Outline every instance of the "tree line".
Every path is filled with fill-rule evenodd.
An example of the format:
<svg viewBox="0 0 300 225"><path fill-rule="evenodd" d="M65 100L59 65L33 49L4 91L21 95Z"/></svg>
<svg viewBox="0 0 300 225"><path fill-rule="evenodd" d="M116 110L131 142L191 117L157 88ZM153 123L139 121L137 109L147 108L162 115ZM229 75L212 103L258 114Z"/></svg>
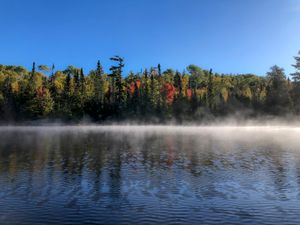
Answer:
<svg viewBox="0 0 300 225"><path fill-rule="evenodd" d="M125 76L123 73L124 61L122 57L116 56L111 58L112 64L108 73L105 73L99 60L94 69L85 74L82 68L77 68L69 65L65 70L56 70L55 66L37 65L33 63L31 72L20 66L0 65L0 121L25 121L43 119L54 120L58 119L68 122L88 119L95 122L131 120L147 122L164 122L172 120L177 122L209 120L213 118L229 116L241 112L250 117L256 117L262 115L284 116L289 115L300 115L300 52L295 58L294 71L287 79L283 69L276 65L272 66L265 76L259 76L252 74L243 74L235 75L214 73L212 69L206 70L194 65L190 65L182 72L169 69L162 71L160 64L138 73L131 72Z"/></svg>

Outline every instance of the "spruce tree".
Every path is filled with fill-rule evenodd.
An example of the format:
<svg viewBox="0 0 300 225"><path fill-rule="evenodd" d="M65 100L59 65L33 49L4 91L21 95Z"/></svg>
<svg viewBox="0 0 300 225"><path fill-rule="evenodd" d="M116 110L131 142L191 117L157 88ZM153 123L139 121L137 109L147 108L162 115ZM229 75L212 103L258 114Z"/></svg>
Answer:
<svg viewBox="0 0 300 225"><path fill-rule="evenodd" d="M207 86L207 105L210 110L212 110L213 100L213 80L212 69L210 69L209 74Z"/></svg>
<svg viewBox="0 0 300 225"><path fill-rule="evenodd" d="M177 70L174 77L174 88L175 86L178 90L179 96L183 95L182 94L182 79L181 75Z"/></svg>
<svg viewBox="0 0 300 225"><path fill-rule="evenodd" d="M290 75L292 76L294 82L297 83L299 83L300 81L300 52L299 50L298 54L299 55L294 57L296 62L296 63L292 65L295 69L296 71Z"/></svg>
<svg viewBox="0 0 300 225"><path fill-rule="evenodd" d="M85 78L83 70L83 68L81 68L80 71L79 84L80 82L80 91L83 96L85 92Z"/></svg>
<svg viewBox="0 0 300 225"><path fill-rule="evenodd" d="M267 73L268 83L267 87L266 106L266 110L271 113L273 114L280 115L284 114L290 111L291 109L291 101L288 89L287 82L284 72L284 70L276 65L272 67L271 66L271 71Z"/></svg>
<svg viewBox="0 0 300 225"><path fill-rule="evenodd" d="M124 66L124 59L118 56L116 56L109 59L118 63L117 66L111 66L110 71L112 72L110 76L112 77L112 87L113 103L117 103L117 104L119 107L122 100L122 70Z"/></svg>
<svg viewBox="0 0 300 225"><path fill-rule="evenodd" d="M291 93L291 95L293 102L296 113L299 114L300 112L300 50L297 56L294 57L296 62L295 63L293 66L294 67L296 71L295 72L291 74L291 76L293 80L292 88Z"/></svg>
<svg viewBox="0 0 300 225"><path fill-rule="evenodd" d="M35 62L33 62L31 74L32 79L35 75L36 67L35 65Z"/></svg>
<svg viewBox="0 0 300 225"><path fill-rule="evenodd" d="M157 69L158 67L158 74L160 78L162 74L161 71L161 65L159 63Z"/></svg>
<svg viewBox="0 0 300 225"><path fill-rule="evenodd" d="M96 75L94 78L94 82L95 96L95 100L99 103L101 104L103 101L103 74L104 74L102 66L99 60L98 60L97 64Z"/></svg>

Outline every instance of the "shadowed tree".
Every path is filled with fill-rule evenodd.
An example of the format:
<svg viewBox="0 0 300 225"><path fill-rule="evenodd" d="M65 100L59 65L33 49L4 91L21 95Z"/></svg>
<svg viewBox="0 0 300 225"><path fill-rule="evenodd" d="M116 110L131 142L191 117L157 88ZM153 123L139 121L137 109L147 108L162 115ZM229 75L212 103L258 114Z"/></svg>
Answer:
<svg viewBox="0 0 300 225"><path fill-rule="evenodd" d="M293 83L291 92L291 96L293 101L294 107L297 113L300 113L300 51L299 51L297 56L294 57L296 62L295 63L293 66L294 67L296 71L295 72L291 74L292 80L293 78Z"/></svg>
<svg viewBox="0 0 300 225"><path fill-rule="evenodd" d="M84 95L85 91L85 78L83 70L83 68L80 69L80 75L79 80L80 86L79 84L81 94Z"/></svg>
<svg viewBox="0 0 300 225"><path fill-rule="evenodd" d="M178 92L178 95L181 96L182 94L182 79L181 75L177 70L174 77L174 87L177 88Z"/></svg>
<svg viewBox="0 0 300 225"><path fill-rule="evenodd" d="M291 101L288 90L287 82L285 77L284 70L276 65L272 67L271 66L271 71L267 73L268 83L267 89L266 104L267 109L266 110L271 113L277 115L281 115L285 113L288 113L291 109Z"/></svg>
<svg viewBox="0 0 300 225"><path fill-rule="evenodd" d="M110 70L111 72L110 76L112 79L111 84L112 102L113 105L116 105L115 109L116 107L117 112L119 112L121 106L123 94L122 91L122 70L124 66L124 59L118 56L116 56L109 59L118 63L117 64L115 67L115 65L111 66Z"/></svg>
<svg viewBox="0 0 300 225"><path fill-rule="evenodd" d="M161 65L159 63L157 67L158 71L158 75L160 78L162 74L161 71Z"/></svg>
<svg viewBox="0 0 300 225"><path fill-rule="evenodd" d="M49 72L50 70L48 66L46 65L39 65L38 68L39 71L44 72Z"/></svg>
<svg viewBox="0 0 300 225"><path fill-rule="evenodd" d="M212 69L210 69L209 74L207 86L207 106L211 111L213 108L213 80Z"/></svg>
<svg viewBox="0 0 300 225"><path fill-rule="evenodd" d="M63 108L63 113L69 120L72 116L72 112L71 107L72 102L71 101L71 75L69 72L66 76L64 84L63 96L62 94L64 104L62 110Z"/></svg>
<svg viewBox="0 0 300 225"><path fill-rule="evenodd" d="M10 117L17 120L26 119L54 118L78 120L87 114L96 121L100 121L112 119L135 119L143 121L164 121L175 118L179 121L186 119L193 120L227 116L242 110L252 112L245 116L250 116L262 114L283 115L290 113L300 113L300 56L295 57L295 73L291 73L292 81L286 79L283 70L277 66L272 67L270 72L265 77L248 74L235 75L231 74L217 74L194 65L187 66L188 73L180 73L171 69L161 71L160 65L140 73L131 73L126 77L121 76L124 65L123 57L115 56L110 59L115 64L111 66L109 75L105 74L99 60L96 68L85 75L82 70L71 65L62 71L54 71L54 64L50 72L48 66L32 64L32 69L28 71L20 66L0 65L0 102L1 120Z"/></svg>
<svg viewBox="0 0 300 225"><path fill-rule="evenodd" d="M103 79L104 72L101 64L99 60L98 60L96 68L96 70L91 72L90 74L91 82L92 80L93 93L92 97L87 101L86 108L87 113L95 120L97 120L101 119L103 115L104 105L104 99L105 95L104 90L104 77Z"/></svg>
<svg viewBox="0 0 300 225"><path fill-rule="evenodd" d="M299 50L298 54L299 55L294 57L296 62L294 62L296 63L292 65L296 70L295 72L291 74L292 77L294 82L297 83L299 83L300 81L300 52Z"/></svg>

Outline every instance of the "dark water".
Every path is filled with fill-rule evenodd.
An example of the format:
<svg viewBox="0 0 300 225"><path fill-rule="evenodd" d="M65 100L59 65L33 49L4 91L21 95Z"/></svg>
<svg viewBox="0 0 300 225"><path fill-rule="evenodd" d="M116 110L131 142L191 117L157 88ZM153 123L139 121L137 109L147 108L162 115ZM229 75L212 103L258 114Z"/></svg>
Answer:
<svg viewBox="0 0 300 225"><path fill-rule="evenodd" d="M127 128L67 127L61 128L0 128L0 224L180 224L300 224L300 130L287 128L278 129L272 128L176 128L172 127L164 128Z"/></svg>

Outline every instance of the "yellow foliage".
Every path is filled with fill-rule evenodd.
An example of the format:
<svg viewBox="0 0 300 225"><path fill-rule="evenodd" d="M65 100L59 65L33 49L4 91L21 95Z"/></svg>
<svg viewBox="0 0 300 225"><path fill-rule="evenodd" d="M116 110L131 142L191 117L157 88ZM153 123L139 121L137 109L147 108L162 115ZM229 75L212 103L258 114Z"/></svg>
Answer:
<svg viewBox="0 0 300 225"><path fill-rule="evenodd" d="M250 88L248 87L244 89L243 88L242 95L249 98L250 99L252 99L252 93Z"/></svg>
<svg viewBox="0 0 300 225"><path fill-rule="evenodd" d="M205 96L207 92L207 88L199 88L201 89L197 89L196 92L197 96L204 97Z"/></svg>
<svg viewBox="0 0 300 225"><path fill-rule="evenodd" d="M20 88L19 87L19 83L18 82L14 82L11 84L12 92L17 93L18 93Z"/></svg>
<svg viewBox="0 0 300 225"><path fill-rule="evenodd" d="M221 90L221 94L225 102L227 102L229 97L229 93L227 89L226 88L222 88Z"/></svg>

